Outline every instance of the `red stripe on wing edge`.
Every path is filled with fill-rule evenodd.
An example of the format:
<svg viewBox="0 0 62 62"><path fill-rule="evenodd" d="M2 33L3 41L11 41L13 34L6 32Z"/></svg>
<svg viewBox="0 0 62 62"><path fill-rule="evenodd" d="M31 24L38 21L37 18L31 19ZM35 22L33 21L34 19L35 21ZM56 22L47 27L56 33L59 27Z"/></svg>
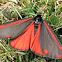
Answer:
<svg viewBox="0 0 62 62"><path fill-rule="evenodd" d="M9 24L4 24L0 25L0 28L2 28L13 25L18 23L27 21L33 19L31 17L29 18L23 19L16 21L8 23Z"/></svg>
<svg viewBox="0 0 62 62"><path fill-rule="evenodd" d="M62 46L60 45L58 39L57 41L56 37L49 27L45 21L43 21L43 22L48 30L52 36L54 40L55 40L58 45L59 49L62 50Z"/></svg>

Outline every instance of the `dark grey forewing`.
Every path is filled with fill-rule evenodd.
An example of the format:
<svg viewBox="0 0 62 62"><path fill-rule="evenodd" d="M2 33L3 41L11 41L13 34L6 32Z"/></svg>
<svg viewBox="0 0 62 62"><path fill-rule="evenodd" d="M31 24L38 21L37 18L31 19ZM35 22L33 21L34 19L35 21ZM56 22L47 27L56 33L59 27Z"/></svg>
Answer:
<svg viewBox="0 0 62 62"><path fill-rule="evenodd" d="M6 37L4 36L10 35L11 37L11 39L13 39L20 35L21 33L22 35L22 33L29 25L32 21L33 20L28 20L30 21L27 21L20 23L9 26L2 28L0 28L0 38L2 38L2 39Z"/></svg>
<svg viewBox="0 0 62 62"><path fill-rule="evenodd" d="M54 39L51 35L50 33L44 24L44 22L41 26L40 37L40 44L41 48L43 51L44 53L44 49L46 49L50 52L47 54L43 53L45 54L45 57L54 58L52 59L57 59L58 57L57 58L58 54L62 54L62 50L61 52L60 49L59 49L57 44ZM51 29L51 28L50 27L50 29ZM54 35L55 35L55 34L54 33Z"/></svg>

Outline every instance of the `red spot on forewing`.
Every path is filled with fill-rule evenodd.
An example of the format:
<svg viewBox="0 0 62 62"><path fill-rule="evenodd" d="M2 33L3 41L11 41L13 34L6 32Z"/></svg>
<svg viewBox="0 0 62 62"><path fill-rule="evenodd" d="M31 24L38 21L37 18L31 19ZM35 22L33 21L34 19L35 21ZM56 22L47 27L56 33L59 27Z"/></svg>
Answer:
<svg viewBox="0 0 62 62"><path fill-rule="evenodd" d="M45 49L43 50L45 54L49 54L49 53L48 49Z"/></svg>
<svg viewBox="0 0 62 62"><path fill-rule="evenodd" d="M2 25L1 24L0 28L4 28L6 26Z"/></svg>
<svg viewBox="0 0 62 62"><path fill-rule="evenodd" d="M8 38L12 37L9 35L4 36L7 38Z"/></svg>
<svg viewBox="0 0 62 62"><path fill-rule="evenodd" d="M60 54L56 57L61 58L62 58L62 55Z"/></svg>

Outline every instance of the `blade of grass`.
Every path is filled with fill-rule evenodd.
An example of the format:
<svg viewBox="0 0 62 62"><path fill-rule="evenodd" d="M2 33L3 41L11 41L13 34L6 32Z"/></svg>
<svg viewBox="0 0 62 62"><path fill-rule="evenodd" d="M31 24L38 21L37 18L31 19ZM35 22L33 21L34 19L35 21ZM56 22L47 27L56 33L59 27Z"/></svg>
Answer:
<svg viewBox="0 0 62 62"><path fill-rule="evenodd" d="M1 46L6 50L4 51L9 51L2 45L4 44L0 43L0 47Z"/></svg>
<svg viewBox="0 0 62 62"><path fill-rule="evenodd" d="M25 55L27 53L21 52L15 52L22 55Z"/></svg>

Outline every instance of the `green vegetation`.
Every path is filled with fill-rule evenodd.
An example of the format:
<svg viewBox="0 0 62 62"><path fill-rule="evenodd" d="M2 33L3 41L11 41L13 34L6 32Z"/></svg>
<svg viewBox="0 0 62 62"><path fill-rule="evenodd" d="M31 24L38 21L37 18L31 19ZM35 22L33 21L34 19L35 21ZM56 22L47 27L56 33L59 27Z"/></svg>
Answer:
<svg viewBox="0 0 62 62"><path fill-rule="evenodd" d="M46 21L47 21L47 22L52 28L58 36L61 41L62 41L62 39L58 33L57 34L57 30L62 26L62 1L60 0L0 0L0 24L2 24L8 22L17 20L23 18L33 17L37 15L37 14L41 14L42 18ZM36 55L32 52L31 51L27 52L22 52L18 50L16 50L10 47L9 43L9 39L4 39L6 40L0 40L0 62L55 62L55 60L54 59L46 58L42 58ZM60 60L56 60L56 62L62 62L62 60L58 59Z"/></svg>

